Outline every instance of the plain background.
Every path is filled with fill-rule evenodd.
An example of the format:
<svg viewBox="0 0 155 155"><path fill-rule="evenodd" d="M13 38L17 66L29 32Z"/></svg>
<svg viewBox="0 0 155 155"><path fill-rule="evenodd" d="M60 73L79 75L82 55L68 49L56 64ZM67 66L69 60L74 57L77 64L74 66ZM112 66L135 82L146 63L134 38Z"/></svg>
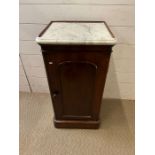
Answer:
<svg viewBox="0 0 155 155"><path fill-rule="evenodd" d="M154 68L155 64L155 48L154 44L155 28L154 30L155 24L154 17L155 13L154 4L154 0L150 0L146 1L136 0L136 65L136 155L154 155L155 151L154 146L155 132L155 111L154 113L155 105L154 91L155 85L155 72ZM7 1L1 1L1 11L0 15L1 19L1 35L0 39L1 43L1 52L0 69L1 73L0 80L0 91L1 97L0 120L1 124L0 133L0 141L1 145L0 154L11 155L9 154L17 155L19 150L18 148L19 144L18 139L19 141L19 125L18 121L19 119L18 114L19 102L18 104L19 84L18 85L19 76L18 72L19 66L19 37L18 39L19 31L19 24L18 1L9 1L9 6Z"/></svg>
<svg viewBox="0 0 155 155"><path fill-rule="evenodd" d="M20 73L19 78L20 76L20 91L33 92L38 92L49 93L49 90L42 57L39 46L35 41L35 39L44 27L52 20L87 20L85 21L105 20L118 40L117 45L113 48L113 52L110 61L109 71L107 77L104 94L104 98L134 99L135 99L135 81L134 77L135 77L134 71L135 67L134 33L134 0L20 0L19 11L19 17L20 23L19 27L20 33L19 37L20 57L20 61L19 65Z"/></svg>

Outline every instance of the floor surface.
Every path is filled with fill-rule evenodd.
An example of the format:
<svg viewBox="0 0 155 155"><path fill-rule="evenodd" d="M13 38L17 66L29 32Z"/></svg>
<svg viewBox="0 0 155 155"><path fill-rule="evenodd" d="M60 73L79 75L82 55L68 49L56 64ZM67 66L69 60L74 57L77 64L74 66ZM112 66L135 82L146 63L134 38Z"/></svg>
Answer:
<svg viewBox="0 0 155 155"><path fill-rule="evenodd" d="M95 130L87 129L58 129L54 128L52 117L53 117L53 111L51 101L49 94L44 94L38 93L34 94L26 93L20 93L20 155L134 155L134 101L124 100L117 100L107 99L103 100L101 111L101 124L100 128Z"/></svg>

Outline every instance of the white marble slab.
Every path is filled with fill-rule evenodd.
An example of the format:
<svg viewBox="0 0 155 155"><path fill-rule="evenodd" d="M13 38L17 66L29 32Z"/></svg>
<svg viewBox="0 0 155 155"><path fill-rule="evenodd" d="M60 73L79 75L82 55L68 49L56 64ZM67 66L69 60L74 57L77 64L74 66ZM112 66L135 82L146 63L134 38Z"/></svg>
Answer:
<svg viewBox="0 0 155 155"><path fill-rule="evenodd" d="M116 38L113 37L109 31L104 23L105 22L95 23L87 23L81 22L83 23L71 22L53 22L49 27L44 33L41 37L37 37L36 39L37 43L44 44L93 44L114 45L116 42Z"/></svg>

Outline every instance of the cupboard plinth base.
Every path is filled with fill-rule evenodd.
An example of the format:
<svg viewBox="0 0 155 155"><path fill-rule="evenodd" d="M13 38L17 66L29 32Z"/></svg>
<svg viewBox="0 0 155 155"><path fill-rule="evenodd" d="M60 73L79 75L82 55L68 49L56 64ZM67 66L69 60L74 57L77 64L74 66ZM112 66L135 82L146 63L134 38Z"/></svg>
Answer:
<svg viewBox="0 0 155 155"><path fill-rule="evenodd" d="M58 120L54 119L54 124L56 128L71 128L86 129L98 129L100 124L100 123L99 119L98 121L93 121L79 120Z"/></svg>

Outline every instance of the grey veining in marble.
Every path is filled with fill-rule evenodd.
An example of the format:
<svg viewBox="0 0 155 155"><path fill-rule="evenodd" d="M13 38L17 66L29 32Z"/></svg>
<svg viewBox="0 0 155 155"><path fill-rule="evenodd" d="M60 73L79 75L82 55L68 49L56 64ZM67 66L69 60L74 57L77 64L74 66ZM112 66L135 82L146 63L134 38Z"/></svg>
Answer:
<svg viewBox="0 0 155 155"><path fill-rule="evenodd" d="M85 22L80 23L72 22L73 23L67 22L53 22L41 37L37 37L36 40L38 43L43 44L104 44L112 45L116 43L116 38L113 37L109 31L104 23L105 22L97 23L83 23Z"/></svg>

